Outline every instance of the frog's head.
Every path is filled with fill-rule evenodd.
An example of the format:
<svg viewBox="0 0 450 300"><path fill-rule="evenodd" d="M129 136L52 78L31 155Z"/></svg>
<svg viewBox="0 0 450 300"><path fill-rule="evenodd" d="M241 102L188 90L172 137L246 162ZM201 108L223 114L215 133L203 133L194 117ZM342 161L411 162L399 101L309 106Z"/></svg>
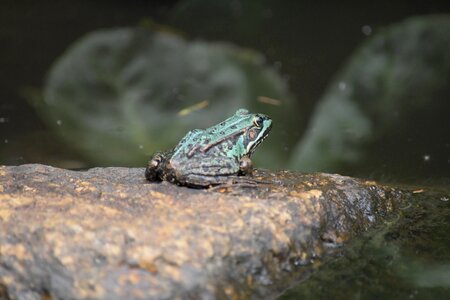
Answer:
<svg viewBox="0 0 450 300"><path fill-rule="evenodd" d="M247 126L241 139L245 153L245 155L251 156L257 147L262 143L269 133L272 127L272 121L267 115L256 113L258 114L250 114L246 109L241 109L236 112L236 115L240 115L244 119L246 119Z"/></svg>
<svg viewBox="0 0 450 300"><path fill-rule="evenodd" d="M234 115L219 124L207 129L202 133L204 136L203 145L200 149L201 152L205 153L212 149L219 149L219 155L224 153L230 157L242 158L244 156L251 156L257 147L267 136L272 126L272 120L267 116L263 114L253 114L245 109L239 109Z"/></svg>

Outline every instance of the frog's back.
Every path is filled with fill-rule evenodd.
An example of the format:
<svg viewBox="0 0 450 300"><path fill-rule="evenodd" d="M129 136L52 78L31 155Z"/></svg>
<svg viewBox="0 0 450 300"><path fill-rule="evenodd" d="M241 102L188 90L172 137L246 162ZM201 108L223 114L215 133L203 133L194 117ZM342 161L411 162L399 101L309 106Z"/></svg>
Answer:
<svg viewBox="0 0 450 300"><path fill-rule="evenodd" d="M252 124L253 114L249 114L247 110L243 109L237 111L235 115L213 126L203 130L199 129L192 130L186 134L186 135L175 148L172 158L173 162L183 162L183 161L194 157L199 158L203 157L207 158L220 157L229 157L240 158L245 150L242 145L238 142L239 138Z"/></svg>
<svg viewBox="0 0 450 300"><path fill-rule="evenodd" d="M184 156L191 151L192 151L192 149L198 145L204 135L204 130L199 129L196 129L189 131L180 141L174 149L173 153L172 158L179 158L182 156Z"/></svg>
<svg viewBox="0 0 450 300"><path fill-rule="evenodd" d="M174 153L171 159L174 162L182 162L191 159L210 159L216 157L235 157L232 154L235 147L238 136L221 138L212 138L210 128L205 130L194 130L189 132L180 142L175 148Z"/></svg>

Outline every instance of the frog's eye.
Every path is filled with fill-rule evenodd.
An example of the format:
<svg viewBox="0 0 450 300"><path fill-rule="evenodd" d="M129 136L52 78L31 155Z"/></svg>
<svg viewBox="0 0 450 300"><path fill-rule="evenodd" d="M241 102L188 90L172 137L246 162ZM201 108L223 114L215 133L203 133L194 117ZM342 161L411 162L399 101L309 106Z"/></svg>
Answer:
<svg viewBox="0 0 450 300"><path fill-rule="evenodd" d="M256 116L253 120L253 124L257 127L262 127L263 125L263 123L264 119L260 116Z"/></svg>

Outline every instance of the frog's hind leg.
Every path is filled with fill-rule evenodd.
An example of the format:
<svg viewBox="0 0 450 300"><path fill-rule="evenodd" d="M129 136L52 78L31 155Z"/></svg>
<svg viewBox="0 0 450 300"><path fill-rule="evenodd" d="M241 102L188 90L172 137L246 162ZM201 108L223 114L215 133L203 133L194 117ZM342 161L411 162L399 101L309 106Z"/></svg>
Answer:
<svg viewBox="0 0 450 300"><path fill-rule="evenodd" d="M184 181L184 185L191 187L204 188L208 188L206 187L228 184L233 184L233 182L238 176L233 175L225 176L218 175L214 176L209 176L190 174L188 180Z"/></svg>
<svg viewBox="0 0 450 300"><path fill-rule="evenodd" d="M145 178L149 181L153 182L154 181L159 181L163 180L162 176L164 168L166 167L168 159L168 158L173 154L169 151L165 152L157 152L153 155L148 163L148 164L145 171Z"/></svg>
<svg viewBox="0 0 450 300"><path fill-rule="evenodd" d="M227 157L217 157L209 162L205 161L200 158L196 159L198 161L191 160L191 164L196 167L191 168L180 174L179 181L184 185L194 187L205 187L221 185L244 184L252 185L258 183L247 176L239 176L238 174L242 173L241 167L235 158Z"/></svg>

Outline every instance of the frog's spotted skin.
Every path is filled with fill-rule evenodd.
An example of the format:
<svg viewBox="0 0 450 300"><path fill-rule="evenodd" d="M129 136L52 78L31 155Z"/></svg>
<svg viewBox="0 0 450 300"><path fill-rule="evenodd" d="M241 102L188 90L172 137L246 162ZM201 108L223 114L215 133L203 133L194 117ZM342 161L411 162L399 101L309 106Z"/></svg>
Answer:
<svg viewBox="0 0 450 300"><path fill-rule="evenodd" d="M203 130L196 129L189 132L172 151L155 153L150 161L146 170L146 178L151 181L165 180L182 185L204 187L229 182L230 176L247 174L251 172L251 162L250 158L257 146L267 137L272 125L272 121L268 116L261 114L252 114L244 109L239 109L233 116L214 126Z"/></svg>

